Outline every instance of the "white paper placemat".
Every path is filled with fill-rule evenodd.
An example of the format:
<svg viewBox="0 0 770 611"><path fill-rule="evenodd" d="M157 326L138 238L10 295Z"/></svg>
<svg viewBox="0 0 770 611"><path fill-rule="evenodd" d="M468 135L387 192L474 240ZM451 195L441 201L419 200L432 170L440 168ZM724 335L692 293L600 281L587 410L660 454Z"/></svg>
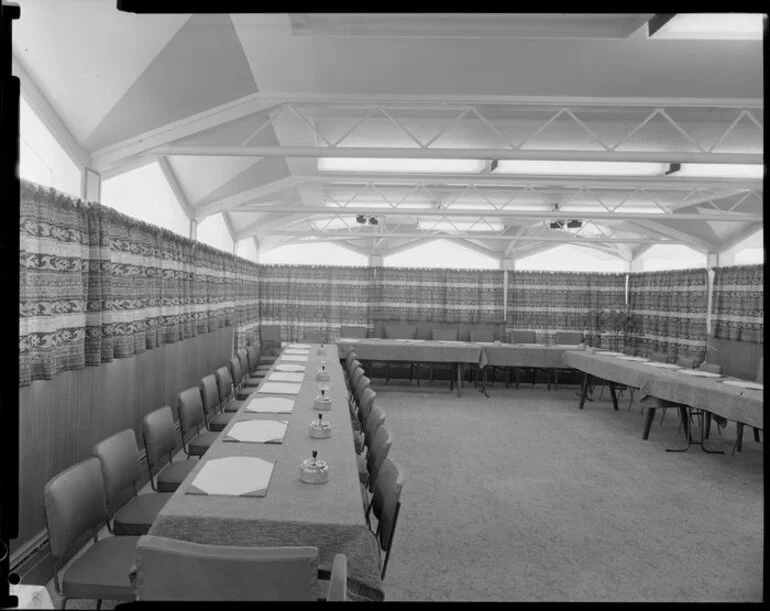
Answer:
<svg viewBox="0 0 770 611"><path fill-rule="evenodd" d="M297 383L275 382L271 382L265 381L257 392L267 394L297 394L300 390L302 385Z"/></svg>
<svg viewBox="0 0 770 611"><path fill-rule="evenodd" d="M360 342L360 339L356 338L338 338L337 342L354 343Z"/></svg>
<svg viewBox="0 0 770 611"><path fill-rule="evenodd" d="M697 377L710 378L718 378L722 377L721 374L716 373L712 372L699 370L695 369L683 369L678 372L683 374Z"/></svg>
<svg viewBox="0 0 770 611"><path fill-rule="evenodd" d="M279 361L307 362L308 360L308 355L290 354L288 355L284 355L280 357Z"/></svg>
<svg viewBox="0 0 770 611"><path fill-rule="evenodd" d="M395 339L396 342L407 343L412 341L414 340L408 339Z"/></svg>
<svg viewBox="0 0 770 611"><path fill-rule="evenodd" d="M619 356L618 359L619 360L633 361L640 362L646 362L650 360L645 357L635 356Z"/></svg>
<svg viewBox="0 0 770 611"><path fill-rule="evenodd" d="M550 346L557 348L572 348L576 349L580 347L579 344L553 344ZM622 354L623 353L598 351L595 353L600 354L613 356Z"/></svg>
<svg viewBox="0 0 770 611"><path fill-rule="evenodd" d="M624 353L613 351L601 351L596 353L599 354L606 356L627 356L623 354Z"/></svg>
<svg viewBox="0 0 770 611"><path fill-rule="evenodd" d="M294 349L310 349L311 345L310 344L298 343L292 343L287 346L287 348Z"/></svg>
<svg viewBox="0 0 770 611"><path fill-rule="evenodd" d="M288 423L288 421L266 420L245 420L234 423L228 432L225 434L224 441L229 442L264 443L279 444L283 442Z"/></svg>
<svg viewBox="0 0 770 611"><path fill-rule="evenodd" d="M276 372L272 372L267 378L268 381L279 382L302 382L304 378L305 374L303 373L296 373Z"/></svg>
<svg viewBox="0 0 770 611"><path fill-rule="evenodd" d="M655 361L651 361L647 363L647 365L658 368L665 369L682 369L682 367L676 364Z"/></svg>
<svg viewBox="0 0 770 611"><path fill-rule="evenodd" d="M753 390L763 390L763 384L755 382L739 380L725 380L721 383L731 386L743 388Z"/></svg>
<svg viewBox="0 0 770 611"><path fill-rule="evenodd" d="M287 363L279 362L274 367L275 371L288 372L303 372L307 369L304 365L300 365L292 363Z"/></svg>
<svg viewBox="0 0 770 611"><path fill-rule="evenodd" d="M238 496L265 497L270 481L275 463L255 457L243 457L239 456L210 459L204 464L194 480L189 486L186 493L191 494Z"/></svg>
<svg viewBox="0 0 770 611"><path fill-rule="evenodd" d="M251 397L246 405L244 411L254 413L292 413L294 405L294 400L285 398L275 397Z"/></svg>
<svg viewBox="0 0 770 611"><path fill-rule="evenodd" d="M282 353L284 354L291 355L289 354L298 355L309 355L310 351L309 350L301 349L287 349Z"/></svg>

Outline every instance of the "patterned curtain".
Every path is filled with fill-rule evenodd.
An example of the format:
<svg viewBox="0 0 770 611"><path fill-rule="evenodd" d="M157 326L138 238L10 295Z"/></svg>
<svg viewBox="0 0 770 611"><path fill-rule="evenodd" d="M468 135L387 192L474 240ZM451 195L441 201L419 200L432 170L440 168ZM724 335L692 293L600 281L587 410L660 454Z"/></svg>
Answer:
<svg viewBox="0 0 770 611"><path fill-rule="evenodd" d="M249 345L258 343L259 333L259 278L257 274L258 266L248 261L237 258L234 262L235 272L234 286L235 298L235 348L239 349Z"/></svg>
<svg viewBox="0 0 770 611"><path fill-rule="evenodd" d="M633 321L627 337L641 354L646 356L653 352L665 352L671 362L680 356L701 360L705 358L706 340L707 290L707 273L705 269L690 269L656 272L632 273L629 277L629 312Z"/></svg>
<svg viewBox="0 0 770 611"><path fill-rule="evenodd" d="M129 357L160 345L190 338L229 325L253 327L259 323L257 265L132 218L95 203L87 203L23 180L20 193L20 328L19 347L20 387L35 380L51 380L57 373Z"/></svg>
<svg viewBox="0 0 770 611"><path fill-rule="evenodd" d="M258 270L260 323L266 325L281 325L281 338L288 341L302 340L309 332L323 332L329 341L339 336L341 325L366 325L371 329L370 305L371 301L372 268L322 266L261 265Z"/></svg>
<svg viewBox="0 0 770 611"><path fill-rule="evenodd" d="M763 343L763 264L745 266L721 267L715 268L712 302L712 330L714 337L757 343Z"/></svg>
<svg viewBox="0 0 770 611"><path fill-rule="evenodd" d="M611 312L625 312L625 274L613 274L560 272L535 272L509 271L508 330L518 329L535 331L537 342L551 342L557 331L582 331L587 334L593 345L601 344L602 319Z"/></svg>
<svg viewBox="0 0 770 611"><path fill-rule="evenodd" d="M412 268L378 268L375 295L375 317L379 320L425 321L447 323L500 322L503 317L503 271Z"/></svg>

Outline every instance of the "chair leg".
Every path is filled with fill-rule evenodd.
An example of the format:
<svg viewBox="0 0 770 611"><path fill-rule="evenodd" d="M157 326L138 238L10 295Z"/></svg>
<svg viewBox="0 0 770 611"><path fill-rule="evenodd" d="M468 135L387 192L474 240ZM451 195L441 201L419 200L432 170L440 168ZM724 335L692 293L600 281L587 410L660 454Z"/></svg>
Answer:
<svg viewBox="0 0 770 611"><path fill-rule="evenodd" d="M736 431L736 440L733 449L732 455L734 455L736 451L741 453L742 449L742 438L743 434L744 424L740 422L737 422Z"/></svg>
<svg viewBox="0 0 770 611"><path fill-rule="evenodd" d="M102 599L97 599L97 605L96 607L97 611L101 609L102 601Z"/></svg>
<svg viewBox="0 0 770 611"><path fill-rule="evenodd" d="M759 430L756 428L752 427L753 429L753 433L755 442L760 443L760 439Z"/></svg>

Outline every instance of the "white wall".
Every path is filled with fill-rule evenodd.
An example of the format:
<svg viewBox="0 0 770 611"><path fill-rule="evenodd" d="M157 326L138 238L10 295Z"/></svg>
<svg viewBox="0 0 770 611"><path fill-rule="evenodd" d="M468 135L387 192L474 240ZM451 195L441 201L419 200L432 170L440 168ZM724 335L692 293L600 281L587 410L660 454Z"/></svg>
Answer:
<svg viewBox="0 0 770 611"><path fill-rule="evenodd" d="M341 266L368 266L368 258L365 256L333 243L321 243L317 244L294 244L281 246L268 250L259 252L259 262L266 264L328 265Z"/></svg>
<svg viewBox="0 0 770 611"><path fill-rule="evenodd" d="M627 272L625 261L619 257L593 249L566 245L562 245L519 259L515 260L515 270L530 271L610 272Z"/></svg>
<svg viewBox="0 0 770 611"><path fill-rule="evenodd" d="M707 267L707 255L685 246L679 245L654 245L635 259L632 265L632 271L661 271L677 269L703 268Z"/></svg>
<svg viewBox="0 0 770 611"><path fill-rule="evenodd" d="M19 176L24 179L30 180L45 186L49 186L75 197L81 197L81 169L69 156L22 97L20 101L20 145Z"/></svg>
<svg viewBox="0 0 770 611"><path fill-rule="evenodd" d="M207 217L197 225L197 240L224 251L232 253L234 242L221 212Z"/></svg>
<svg viewBox="0 0 770 611"><path fill-rule="evenodd" d="M756 232L740 242L731 248L719 253L719 265L722 266L755 264L764 263L764 252L763 229L759 228Z"/></svg>
<svg viewBox="0 0 770 611"><path fill-rule="evenodd" d="M237 243L237 254L238 256L254 262L259 262L257 248L253 238L247 238Z"/></svg>
<svg viewBox="0 0 770 611"><path fill-rule="evenodd" d="M154 162L108 179L102 182L101 193L101 203L135 218L167 229L185 237L189 237L190 220L176 198L158 164Z"/></svg>
<svg viewBox="0 0 770 611"><path fill-rule="evenodd" d="M385 255L383 259L383 266L389 267L453 268L464 269L500 269L499 258L487 256L454 243L439 239L419 245L411 249L390 255Z"/></svg>

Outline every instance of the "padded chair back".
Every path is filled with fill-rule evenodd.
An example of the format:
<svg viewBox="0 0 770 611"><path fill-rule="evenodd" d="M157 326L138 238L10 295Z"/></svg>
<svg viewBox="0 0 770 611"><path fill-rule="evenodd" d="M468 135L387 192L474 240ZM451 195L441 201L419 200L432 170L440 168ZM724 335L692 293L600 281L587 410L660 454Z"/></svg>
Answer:
<svg viewBox="0 0 770 611"><path fill-rule="evenodd" d="M248 359L247 355L247 351L245 348L241 348L236 353L239 360L243 376L245 376L250 372Z"/></svg>
<svg viewBox="0 0 770 611"><path fill-rule="evenodd" d="M361 419L362 425L366 423L372 408L374 401L376 398L376 393L372 389L367 387L362 391L361 400L359 403L359 412L361 415Z"/></svg>
<svg viewBox="0 0 770 611"><path fill-rule="evenodd" d="M415 339L417 332L417 325L393 324L386 324L384 328L386 339Z"/></svg>
<svg viewBox="0 0 770 611"><path fill-rule="evenodd" d="M270 341L276 341L280 342L281 340L280 325L263 325L260 329L261 342Z"/></svg>
<svg viewBox="0 0 770 611"><path fill-rule="evenodd" d="M305 334L304 339L305 343L327 343L327 333L322 331L313 331Z"/></svg>
<svg viewBox="0 0 770 611"><path fill-rule="evenodd" d="M516 343L532 344L536 343L534 331L514 330L511 333L511 343L518 344Z"/></svg>
<svg viewBox="0 0 770 611"><path fill-rule="evenodd" d="M341 325L341 337L346 338L366 338L366 327L362 326L353 326Z"/></svg>
<svg viewBox="0 0 770 611"><path fill-rule="evenodd" d="M240 388L243 381L243 371L240 360L236 355L229 360L228 364L229 370L231 377L232 382L236 388Z"/></svg>
<svg viewBox="0 0 770 611"><path fill-rule="evenodd" d="M140 456L134 431L130 429L125 429L95 444L92 451L93 455L99 460L104 482L104 491L109 514L111 515L117 508L112 506L118 495L130 487L136 495L136 483L141 477Z"/></svg>
<svg viewBox="0 0 770 611"><path fill-rule="evenodd" d="M223 406L227 404L232 398L234 393L233 384L233 380L230 372L227 367L221 367L216 370L215 375L219 393L220 405Z"/></svg>
<svg viewBox="0 0 770 611"><path fill-rule="evenodd" d="M138 539L136 567L136 600L196 601L263 601L316 600L315 588L318 578L318 549L314 547L249 547L222 545L208 545L147 535Z"/></svg>
<svg viewBox="0 0 770 611"><path fill-rule="evenodd" d="M695 369L696 365L695 359L686 357L677 357L677 364L681 367L689 369Z"/></svg>
<svg viewBox="0 0 770 611"><path fill-rule="evenodd" d="M372 404L369 412L366 417L364 431L364 441L367 448L371 448L375 435L378 429L385 421L386 416L383 410L379 406Z"/></svg>
<svg viewBox="0 0 770 611"><path fill-rule="evenodd" d="M496 339L494 330L489 329L481 329L477 330L470 330L470 342L494 342Z"/></svg>
<svg viewBox="0 0 770 611"><path fill-rule="evenodd" d="M214 416L219 410L220 405L219 394L216 378L213 374L210 374L201 379L200 386L200 395L201 393L203 407L207 416Z"/></svg>
<svg viewBox="0 0 770 611"><path fill-rule="evenodd" d="M562 345L576 345L580 344L583 340L583 333L579 331L564 331L560 332L555 332L555 343Z"/></svg>
<svg viewBox="0 0 770 611"><path fill-rule="evenodd" d="M164 465L171 458L176 447L175 428L172 411L169 406L164 406L146 415L143 419L143 435L148 464L151 473L154 468Z"/></svg>
<svg viewBox="0 0 770 611"><path fill-rule="evenodd" d="M192 431L193 435L198 433L201 426L205 426L205 418L200 390L196 387L192 387L183 391L178 394L177 403L178 417L183 441L188 438L188 434Z"/></svg>
<svg viewBox="0 0 770 611"><path fill-rule="evenodd" d="M697 369L717 374L721 374L722 367L719 365L703 362Z"/></svg>
<svg viewBox="0 0 770 611"><path fill-rule="evenodd" d="M654 352L649 356L650 360L658 362L667 362L667 356L665 353L659 352Z"/></svg>
<svg viewBox="0 0 770 611"><path fill-rule="evenodd" d="M365 375L361 375L358 379L356 386L354 388L354 392L357 404L361 405L364 401L364 394L366 390L370 388L371 383L371 379Z"/></svg>
<svg viewBox="0 0 770 611"><path fill-rule="evenodd" d="M370 492L373 490L377 475L383 462L388 455L393 442L394 441L384 425L380 425L375 434L370 448L366 458L367 473L369 473L368 488Z"/></svg>
<svg viewBox="0 0 770 611"><path fill-rule="evenodd" d="M378 521L377 534L382 549L387 551L391 543L397 517L397 508L400 502L400 497L403 487L403 476L399 467L389 457L384 459L377 475L377 479L375 483L372 501L372 510Z"/></svg>
<svg viewBox="0 0 770 611"><path fill-rule="evenodd" d="M249 373L255 371L258 365L259 359L259 351L257 347L253 346L248 346L246 350L247 350L248 368Z"/></svg>
<svg viewBox="0 0 770 611"><path fill-rule="evenodd" d="M74 545L87 532L92 531L95 537L100 528L106 524L106 502L102 472L99 459L93 457L76 464L55 476L44 486L44 510L56 580L56 572L63 565L79 550L79 546Z"/></svg>
<svg viewBox="0 0 770 611"><path fill-rule="evenodd" d="M350 375L350 379L351 387L356 395L356 400L358 399L357 394L357 388L360 378L364 376L364 372L360 365L354 368L352 374Z"/></svg>
<svg viewBox="0 0 770 611"><path fill-rule="evenodd" d="M763 383L763 356L760 360L756 376L755 381L759 383Z"/></svg>
<svg viewBox="0 0 770 611"><path fill-rule="evenodd" d="M457 341L459 335L457 329L442 329L438 328L432 330L432 339L442 341Z"/></svg>
<svg viewBox="0 0 770 611"><path fill-rule="evenodd" d="M348 354L345 359L345 371L349 377L353 370L352 364L355 360L358 364L360 367L360 363L357 358L357 354L354 350L350 350Z"/></svg>
<svg viewBox="0 0 770 611"><path fill-rule="evenodd" d="M363 376L363 368L360 362L358 359L354 359L351 361L350 368L348 371L349 375L352 379L357 369L361 369L361 373Z"/></svg>

